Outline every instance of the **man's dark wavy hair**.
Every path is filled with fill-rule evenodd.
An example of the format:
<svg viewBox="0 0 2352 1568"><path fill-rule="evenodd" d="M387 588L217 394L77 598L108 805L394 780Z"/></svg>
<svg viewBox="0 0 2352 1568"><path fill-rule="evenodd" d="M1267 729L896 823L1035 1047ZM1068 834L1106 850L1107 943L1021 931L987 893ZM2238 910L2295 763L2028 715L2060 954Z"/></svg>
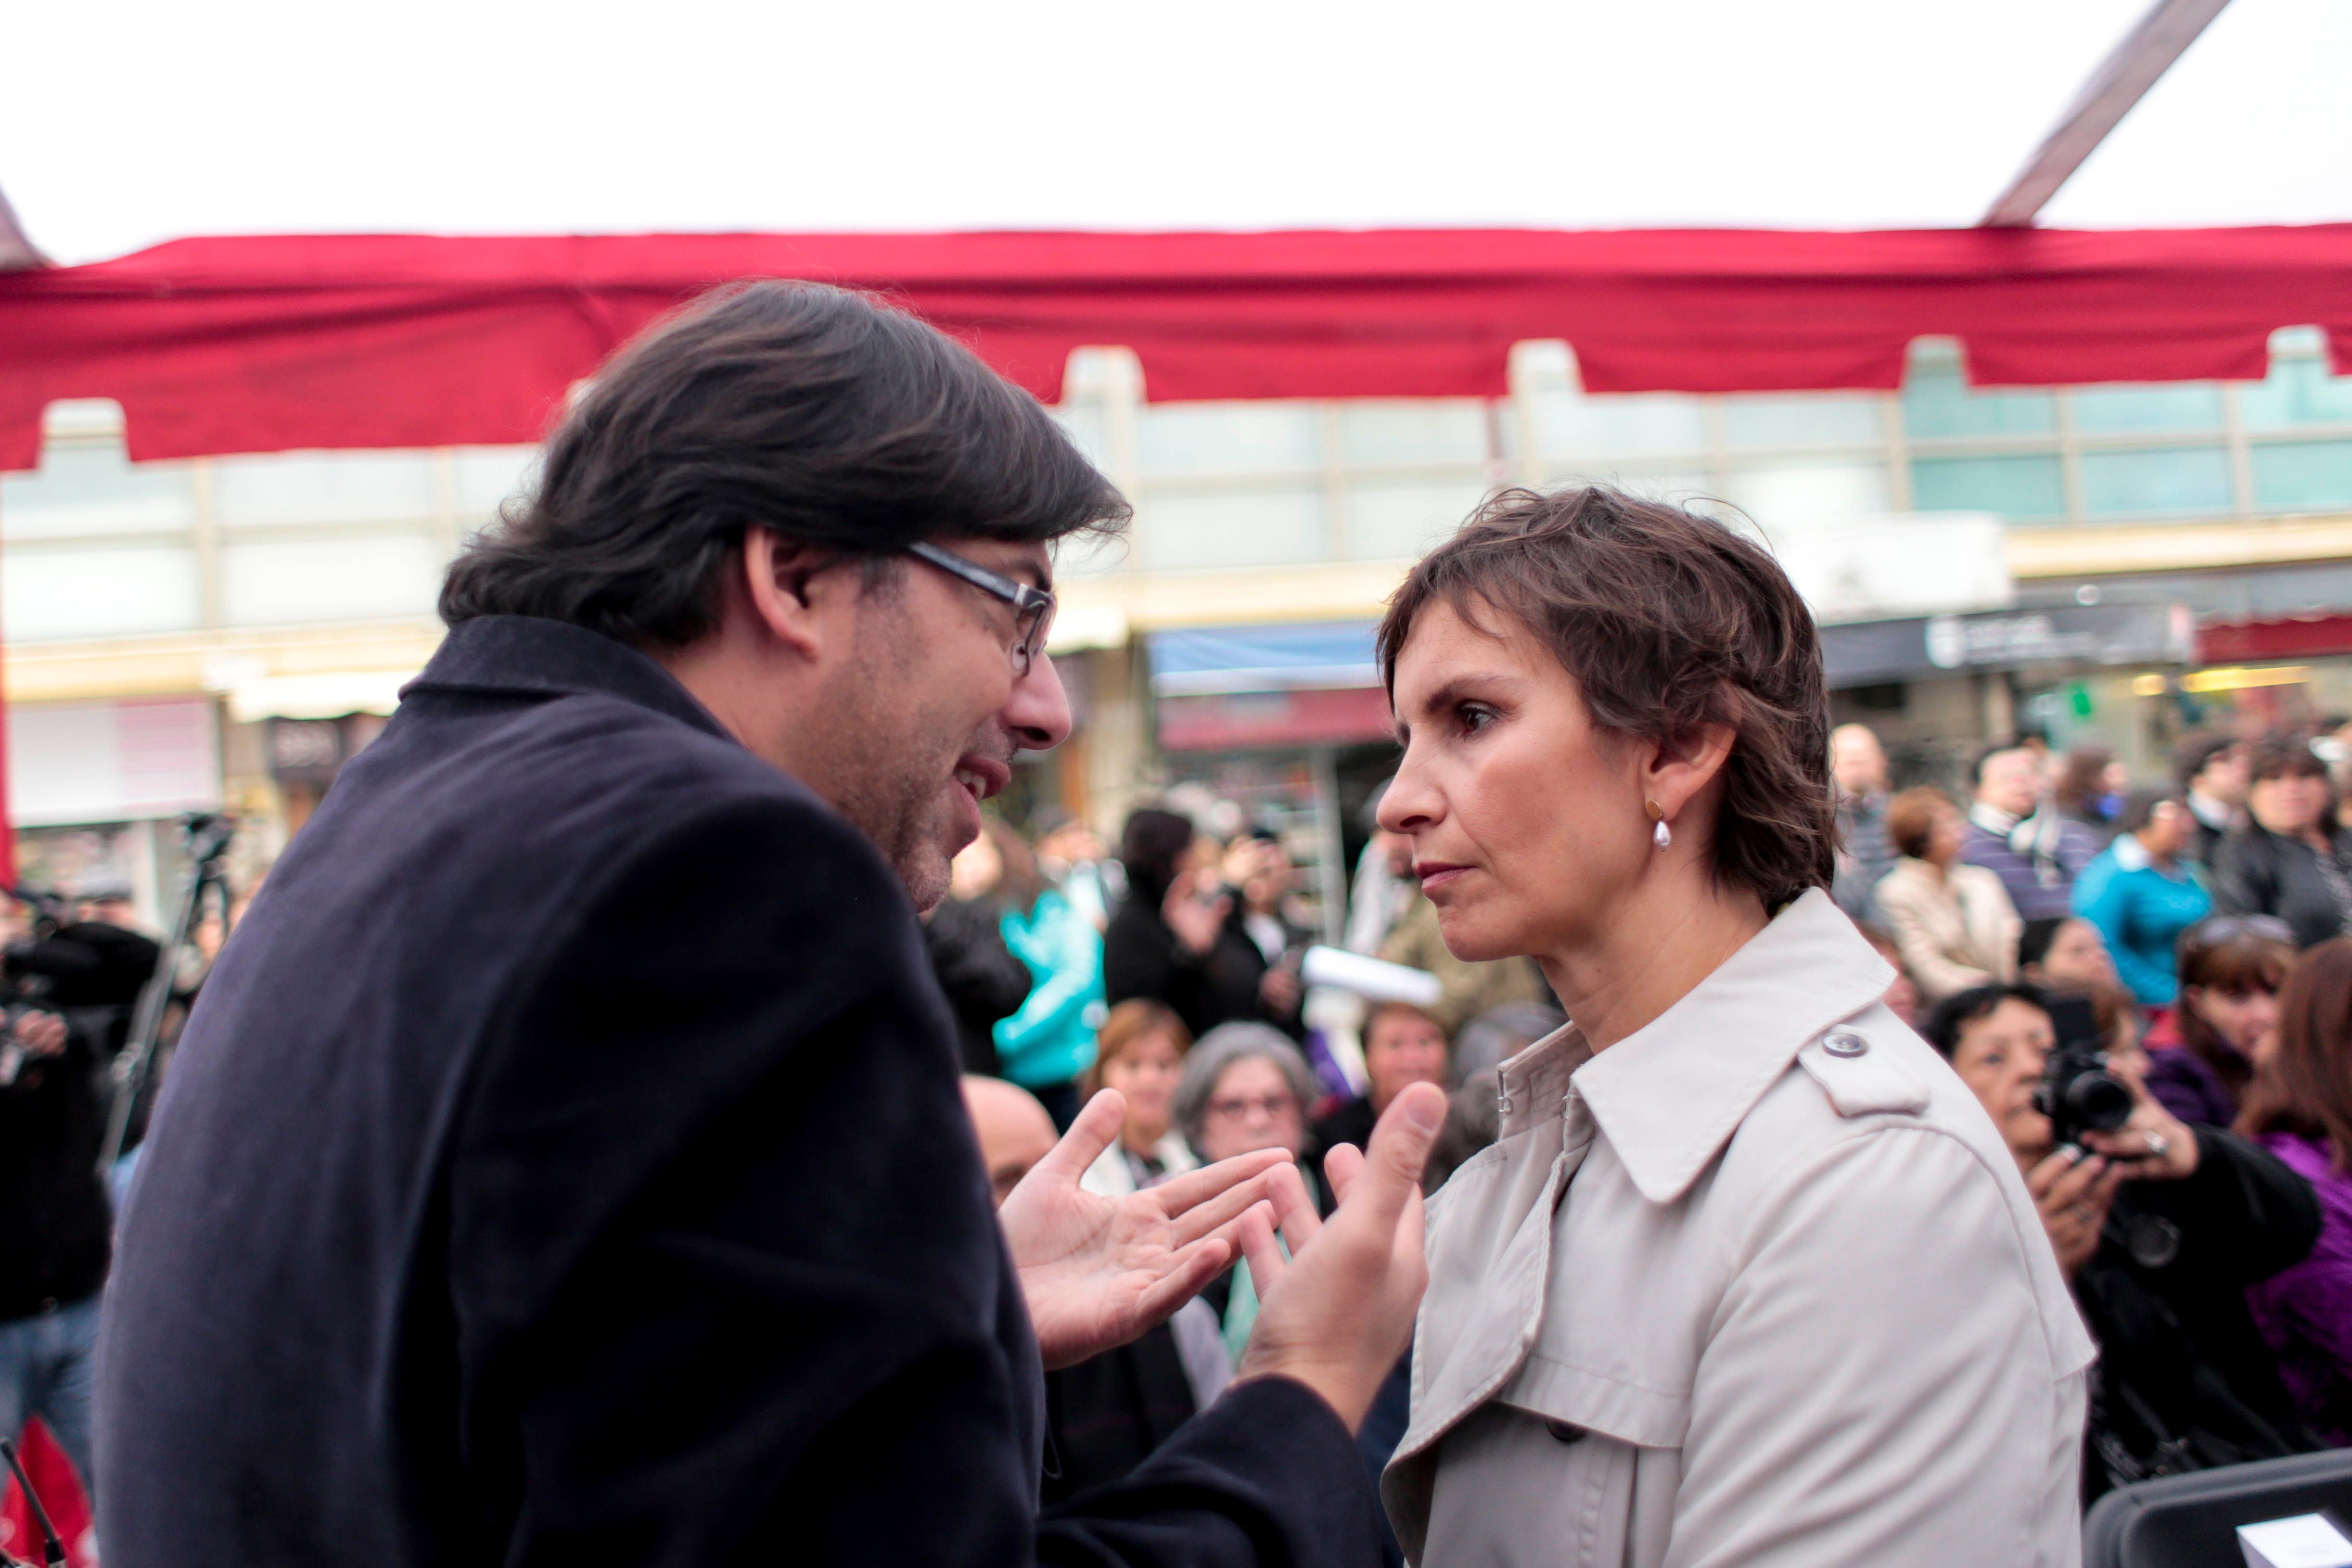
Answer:
<svg viewBox="0 0 2352 1568"><path fill-rule="evenodd" d="M719 288L642 335L607 363L549 440L535 491L510 502L448 569L438 608L449 625L487 614L519 614L564 621L638 646L681 647L716 628L721 577L750 524L881 564L909 542L953 537L1047 542L1079 531L1117 532L1130 509L1033 396L1001 378L964 347L907 313L847 290L800 282L758 282Z"/></svg>
<svg viewBox="0 0 2352 1568"><path fill-rule="evenodd" d="M1433 601L1493 632L1492 611L1521 623L1574 677L1596 725L1605 731L1653 742L1689 734L1701 725L1719 722L1733 730L1722 805L1712 832L1711 862L1717 883L1752 890L1771 908L1833 879L1836 824L1828 766L1829 714L1819 632L1801 598L1770 554L1721 522L1597 485L1545 494L1517 488L1494 495L1454 535L1418 563L1394 598L1378 632L1378 656L1392 696L1395 664L1419 613Z"/></svg>

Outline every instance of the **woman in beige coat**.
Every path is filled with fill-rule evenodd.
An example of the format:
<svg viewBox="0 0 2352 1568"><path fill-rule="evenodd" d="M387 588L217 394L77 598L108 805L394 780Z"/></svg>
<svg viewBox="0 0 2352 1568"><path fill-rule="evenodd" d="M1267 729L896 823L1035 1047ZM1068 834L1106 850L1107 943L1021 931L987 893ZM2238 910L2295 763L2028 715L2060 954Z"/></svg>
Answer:
<svg viewBox="0 0 2352 1568"><path fill-rule="evenodd" d="M1927 1005L1980 985L2014 980L2022 924L1997 873L1959 861L1967 821L1956 805L1937 789L1914 789L1895 797L1887 812L1886 831L1901 860L1877 885L1875 898L1895 940L1905 966Z"/></svg>
<svg viewBox="0 0 2352 1568"><path fill-rule="evenodd" d="M1573 1022L1504 1065L1499 1140L1454 1173L1428 1209L1430 1283L1414 1342L1412 1422L1383 1483L1391 1521L1415 1563L1649 1568L2057 1565L2078 1561L2077 1465L2090 1348L2015 1164L1973 1095L1880 1001L1894 974L1830 901L1833 828L1821 653L1809 613L1768 554L1714 521L1601 489L1501 495L1408 578L1380 633L1405 756L1380 806L1381 826L1412 838L1415 870L1458 956L1535 956Z"/></svg>

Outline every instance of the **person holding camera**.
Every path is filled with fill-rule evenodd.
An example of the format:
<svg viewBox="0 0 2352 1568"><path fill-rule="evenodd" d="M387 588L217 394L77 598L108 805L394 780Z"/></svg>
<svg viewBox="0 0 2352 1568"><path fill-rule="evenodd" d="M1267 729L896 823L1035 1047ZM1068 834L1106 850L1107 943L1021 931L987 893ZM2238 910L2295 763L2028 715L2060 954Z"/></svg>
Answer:
<svg viewBox="0 0 2352 1568"><path fill-rule="evenodd" d="M2319 1236L2321 1211L2309 1184L2271 1155L2219 1128L2184 1124L2145 1091L2141 1052L2100 1052L2090 1006L2021 985L1990 985L1956 995L1937 1007L1923 1030L1990 1114L2032 1192L2051 1244L2102 1354L2094 1374L2084 1469L2084 1500L2134 1480L2313 1449L2320 1445L2299 1418L2244 1301L2247 1288L2301 1260Z"/></svg>

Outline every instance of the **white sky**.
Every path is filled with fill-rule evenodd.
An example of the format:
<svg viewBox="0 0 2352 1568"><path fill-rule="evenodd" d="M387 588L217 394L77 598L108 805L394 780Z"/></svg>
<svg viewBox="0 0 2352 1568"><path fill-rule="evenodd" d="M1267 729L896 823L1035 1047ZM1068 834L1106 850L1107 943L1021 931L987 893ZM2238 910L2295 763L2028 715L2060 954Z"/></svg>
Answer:
<svg viewBox="0 0 2352 1568"><path fill-rule="evenodd" d="M34 240L61 261L90 260L186 234L321 231L620 232L639 230L1723 225L1844 227L1966 225L1979 215L2147 0L1467 0L1308 5L1285 0L899 0L894 4L517 4L510 0L413 0L395 5L157 0L64 5L5 6L6 85L0 92L0 181ZM2340 73L2352 50L2348 0L2236 0L2043 214L2047 225L2147 226L2352 219L2352 123Z"/></svg>

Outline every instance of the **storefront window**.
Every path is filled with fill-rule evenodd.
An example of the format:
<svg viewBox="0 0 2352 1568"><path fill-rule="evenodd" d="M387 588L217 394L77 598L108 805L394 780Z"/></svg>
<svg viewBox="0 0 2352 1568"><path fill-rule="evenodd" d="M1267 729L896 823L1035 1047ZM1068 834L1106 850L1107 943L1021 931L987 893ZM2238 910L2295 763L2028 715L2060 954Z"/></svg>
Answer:
<svg viewBox="0 0 2352 1568"><path fill-rule="evenodd" d="M2079 459L2084 511L2093 517L2213 513L2229 511L2231 499L2227 455L2221 447L2084 452Z"/></svg>
<svg viewBox="0 0 2352 1568"><path fill-rule="evenodd" d="M1865 395L1811 393L1779 395L1729 395L1721 400L1725 443L1734 448L1878 445L1884 441L1878 398Z"/></svg>
<svg viewBox="0 0 2352 1568"><path fill-rule="evenodd" d="M1978 391L1968 388L1957 362L1916 363L1902 392L1901 404L1905 431L1914 440L1985 436L2046 434L2056 430L2055 402L2051 393L2040 392Z"/></svg>
<svg viewBox="0 0 2352 1568"><path fill-rule="evenodd" d="M2279 334L2282 350L2264 381L2244 386L2239 393L2242 423L2252 431L2287 430L2314 425L2352 425L2352 376L2333 376L2321 340L2315 333Z"/></svg>
<svg viewBox="0 0 2352 1568"><path fill-rule="evenodd" d="M191 631L203 622L197 552L185 546L108 545L12 549L0 578L0 613L9 642L32 643Z"/></svg>
<svg viewBox="0 0 2352 1568"><path fill-rule="evenodd" d="M1285 487L1230 495L1154 496L1149 503L1144 526L1139 530L1137 564L1151 569L1174 570L1274 565L1322 559L1327 557L1324 498L1319 488Z"/></svg>
<svg viewBox="0 0 2352 1568"><path fill-rule="evenodd" d="M1139 426L1141 464L1147 476L1317 469L1323 462L1316 405L1293 400L1251 402L1204 402L1149 405L1142 411Z"/></svg>
<svg viewBox="0 0 2352 1568"><path fill-rule="evenodd" d="M2255 502L2263 507L2284 509L2352 505L2352 441L2262 444L2252 447L2251 457Z"/></svg>
<svg viewBox="0 0 2352 1568"><path fill-rule="evenodd" d="M2121 434L2189 432L2219 432L2223 423L2220 388L2209 383L2182 383L2142 386L2109 385L2079 388L2074 392L2074 417L2076 429L2086 434Z"/></svg>
<svg viewBox="0 0 2352 1568"><path fill-rule="evenodd" d="M1482 499L1484 486L1475 481L1450 484L1367 482L1350 483L1346 492L1346 526L1342 554L1350 559L1416 558L1453 532Z"/></svg>
<svg viewBox="0 0 2352 1568"><path fill-rule="evenodd" d="M431 460L425 454L336 452L218 458L215 477L221 521L227 527L298 527L316 523L423 519L437 511Z"/></svg>
<svg viewBox="0 0 2352 1568"><path fill-rule="evenodd" d="M446 559L438 539L420 533L385 536L235 542L225 547L222 556L223 619L233 625L276 624L420 617L433 614Z"/></svg>
<svg viewBox="0 0 2352 1568"><path fill-rule="evenodd" d="M1433 464L1477 465L1486 459L1486 421L1485 406L1475 399L1417 400L1348 400L1338 404L1341 462L1350 467Z"/></svg>
<svg viewBox="0 0 2352 1568"><path fill-rule="evenodd" d="M1919 459L1911 465L1915 509L1921 511L1986 511L2014 518L2033 519L2063 517L2066 509L2061 461L2055 455Z"/></svg>
<svg viewBox="0 0 2352 1568"><path fill-rule="evenodd" d="M0 536L9 542L133 533L185 533L193 523L195 508L187 464L131 464L118 437L109 442L54 442L45 450L38 471L0 476Z"/></svg>
<svg viewBox="0 0 2352 1568"><path fill-rule="evenodd" d="M1708 446L1701 399L1673 394L1645 394L1586 396L1553 388L1528 392L1537 450L1546 455L1701 454Z"/></svg>

